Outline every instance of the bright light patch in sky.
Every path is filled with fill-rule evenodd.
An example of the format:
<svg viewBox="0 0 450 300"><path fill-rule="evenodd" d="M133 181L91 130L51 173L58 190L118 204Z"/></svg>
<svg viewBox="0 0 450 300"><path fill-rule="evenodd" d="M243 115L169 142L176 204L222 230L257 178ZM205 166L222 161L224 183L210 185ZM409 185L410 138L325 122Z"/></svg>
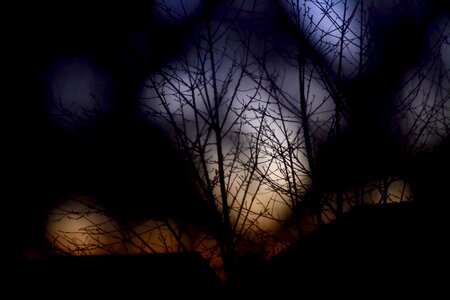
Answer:
<svg viewBox="0 0 450 300"><path fill-rule="evenodd" d="M179 246L179 242L172 232L178 232L178 225L172 220L163 221L151 220L145 221L132 225L132 231L125 233L127 242L122 245L120 252L125 253L165 253L181 251ZM185 233L182 237L183 244L187 244L189 241Z"/></svg>
<svg viewBox="0 0 450 300"><path fill-rule="evenodd" d="M381 204L383 201L383 191L387 188L386 199L387 203L394 203L407 202L411 200L412 196L411 188L409 184L403 180L399 179L394 179L390 178L387 182L387 187L385 187L383 181L375 181L365 184L364 202L371 204Z"/></svg>
<svg viewBox="0 0 450 300"><path fill-rule="evenodd" d="M357 68L359 61L361 26L361 18L358 3L354 0L336 0L338 1L324 0L311 1L305 0L283 0L282 3L294 23L303 33L309 40L314 48L325 56L329 62L336 69L339 65L339 58L342 57L342 65L343 75L352 76Z"/></svg>
<svg viewBox="0 0 450 300"><path fill-rule="evenodd" d="M394 128L398 133L402 133L400 139L403 139L410 150L414 153L433 150L444 138L448 136L448 130L450 123L450 48L448 38L450 31L450 24L448 19L437 19L428 29L424 46L427 55L422 58L419 64L410 67L403 75L402 82L395 100L395 107L396 111L394 116L397 120L398 128Z"/></svg>
<svg viewBox="0 0 450 300"><path fill-rule="evenodd" d="M230 215L238 229L250 232L262 231L273 232L289 217L290 208L292 204L282 196L275 186L287 188L286 175L279 170L283 168L283 158L266 147L256 149L250 140L247 148L238 154L237 162L243 163L251 157L260 156L259 171L252 175L251 171L240 165L233 170L230 164L225 166L228 200L231 210ZM206 93L213 100L213 91L209 85L203 86L200 78L196 78L197 71L194 67L189 73L174 67L179 71L173 74L173 80L165 83L165 87L161 89L167 104L166 108L161 106L158 97L152 89L143 89L141 95L144 105L154 111L165 114L167 108L179 125L190 139L195 140L197 133L194 120L196 116L192 106L194 102L199 115L207 116L208 110L206 99ZM248 138L255 137L258 129L262 127L260 117L256 112L258 106L271 101L270 95L263 91L254 94L258 88L257 84L248 78L244 78L236 92L233 111L238 112L242 110L243 103L247 103L250 99L254 102L245 114L249 118L242 123L241 134L236 135L231 134L224 139L223 149L227 163L233 160L236 153L236 144L238 139L243 143ZM276 143L276 140L283 141L281 147L289 148L286 134L294 136L302 133L298 131L298 118L293 122L285 125L289 133L282 133L283 124L279 121L273 120L264 125L271 130L263 130L263 135L268 134L265 140L272 139L271 143ZM209 176L213 182L217 175L217 156L215 143L211 139L207 148ZM305 174L308 168L304 153L300 149L296 155L297 165L304 165L304 170L297 169L296 176L306 187L308 180ZM221 64L221 68L217 72L217 77L222 78L221 82L227 82L226 77L233 64L225 59ZM172 128L159 118L159 124L173 134ZM229 86L229 90L233 91L239 72L236 72L233 83ZM220 204L220 190L218 184L214 190ZM231 101L232 92L225 93L226 101ZM258 172L264 172L266 180L261 179ZM189 61L191 65L195 65L195 57ZM302 137L298 135L296 143L301 142ZM238 130L238 126L234 125L233 131ZM207 139L206 135L201 135L201 139ZM270 161L271 156L279 158ZM276 136L270 136L269 131ZM201 120L201 127L205 126ZM190 86L197 87L192 90ZM235 117L233 112L231 119Z"/></svg>
<svg viewBox="0 0 450 300"><path fill-rule="evenodd" d="M51 211L48 218L46 230L47 238L58 250L71 255L90 255L105 254L114 252L114 249L121 239L121 235L116 223L107 217L101 207L97 205L92 198L79 196L73 196L67 198Z"/></svg>
<svg viewBox="0 0 450 300"><path fill-rule="evenodd" d="M363 204L380 205L386 203L399 203L412 201L413 195L410 185L404 180L398 177L390 176L384 179L365 182L358 191L359 195L357 200L356 197L355 190L347 190L342 193L342 201L343 199L342 207L343 213L348 212L351 208L355 206L355 203ZM325 202L329 204L324 205L322 216L324 222L328 223L336 219L336 213L337 193L333 192L325 196Z"/></svg>
<svg viewBox="0 0 450 300"><path fill-rule="evenodd" d="M298 70L294 70L282 60L282 65L267 61L268 73L263 73L252 55L247 56L241 41L244 36L242 30L234 31L225 26L213 22L211 26L219 28L216 34L219 38L213 44L215 67L214 74L207 52L207 35L201 31L198 36L199 48L192 47L188 52L159 73L150 76L141 91L142 109L149 118L167 131L170 137L177 141L176 135L181 133L190 141L200 140L200 144L205 145L206 161L208 174L204 175L200 160L194 157L194 162L202 176L207 176L214 184L214 192L219 208L222 200L217 175L218 170L217 145L213 134L208 133L211 111L218 105L219 116L223 123L223 132L228 132L222 139L222 148L225 158L225 179L228 203L233 224L238 232L242 230L249 236L253 232L272 232L290 217L289 213L292 209L292 202L286 195L292 193L302 193L310 183L307 174L309 168L304 151L304 139L301 125L298 98ZM308 109L316 124L328 122L331 109L328 94L315 80L308 88ZM275 93L268 76L281 71L285 80L280 87L291 102L288 109L280 109L276 102L279 95ZM295 172L286 172L285 157L292 151L292 161ZM257 54L261 46L254 38L250 44ZM219 105L216 100L212 78L216 78ZM294 181L298 190L294 192L287 180ZM254 142L258 135L260 140L258 145ZM257 156L257 165L251 170ZM284 116L285 122L281 121L280 114ZM268 79L260 81L259 76Z"/></svg>
<svg viewBox="0 0 450 300"><path fill-rule="evenodd" d="M81 196L71 196L64 200L51 210L47 221L46 232L47 238L52 245L65 254L74 255L122 254L138 253L173 252L180 251L178 239L172 234L179 231L178 224L171 220L164 221L152 220L146 220L130 225L129 229L125 229L119 226L117 222L106 215L104 210L93 198ZM182 240L184 244L189 245L190 241L188 235L184 233Z"/></svg>
<svg viewBox="0 0 450 300"><path fill-rule="evenodd" d="M88 125L96 115L106 112L111 99L110 90L111 81L108 75L102 69L87 58L79 57L65 57L54 62L50 70L49 79L49 109L58 126L65 129L75 129L79 126Z"/></svg>

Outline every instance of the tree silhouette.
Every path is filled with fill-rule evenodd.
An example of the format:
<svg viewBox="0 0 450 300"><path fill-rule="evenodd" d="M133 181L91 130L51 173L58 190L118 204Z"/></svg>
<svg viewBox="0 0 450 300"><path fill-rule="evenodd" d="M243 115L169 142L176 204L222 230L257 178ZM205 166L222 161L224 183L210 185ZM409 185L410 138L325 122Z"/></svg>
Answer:
<svg viewBox="0 0 450 300"><path fill-rule="evenodd" d="M252 31L244 29L255 25L257 6L256 1L231 1L223 4L221 15L212 19L208 19L200 24L204 29L195 33L191 40L192 50L150 77L145 84L148 89L143 103L147 110L149 118L166 128L200 188L213 216L212 226L208 233L217 240L226 272L231 275L238 258L236 251L245 251L241 245L257 239L266 242L265 232L268 228L264 224L275 217L271 208L275 200L264 194L263 182L257 169L264 164L264 154L259 147L264 134L263 120L259 120L252 111L260 105L261 84L253 83L251 78L257 65L250 52L259 38ZM266 169L265 176L271 171Z"/></svg>
<svg viewBox="0 0 450 300"><path fill-rule="evenodd" d="M82 139L88 137L98 154L88 163L110 171L111 175L85 195L70 194L70 206L53 207L47 231L54 252L66 254L123 253L143 253L197 251L218 267L223 264L227 278L239 278L239 264L254 254L260 258L271 257L305 235L340 217L352 208L367 204L386 204L427 198L427 191L437 198L447 196L446 179L422 174L433 172L428 164L447 166L450 81L449 70L448 12L433 1L393 1L390 5L363 0L329 1L325 0L235 1L229 0L198 7L173 7L170 1L158 1L156 12L176 30L183 28L186 43L180 51L164 58L164 63L153 62L144 43L139 43L128 67L115 67L124 71L119 78L125 81L116 115L107 111L101 117L92 109L74 112L62 98L56 111L75 128L83 128ZM148 153L161 158L154 169L157 174L114 178L114 168L131 174ZM143 205L153 191L142 192L136 188L146 186L146 180L173 194L154 205ZM112 163L112 159L101 159L102 154L116 146L120 149L141 149L125 153L128 160ZM154 139L153 131L146 131L148 123L165 134L164 138ZM169 144L152 153L152 141ZM71 230L54 229L63 222L74 224ZM128 196L129 189L136 200L129 199L129 207L119 200ZM152 169L152 164L141 162L145 168ZM86 127L86 118L96 122ZM430 159L437 152L440 159ZM164 162L175 157L177 162Z"/></svg>
<svg viewBox="0 0 450 300"><path fill-rule="evenodd" d="M436 139L441 140L447 136L445 124L449 118L445 116L448 79L448 69L441 55L445 46L447 22L437 16L435 9L420 1L411 1L409 6L401 2L392 4L391 11L382 5L363 1L280 1L293 21L285 25L292 33L294 42L291 53L284 47L282 56L289 59L299 77L299 83L289 85L281 81L276 86L284 86L277 101L289 106L287 116L294 111L304 139L304 156L314 158L308 159L312 184L302 202L316 213L318 226L322 217L333 218L342 214L344 209L364 202L375 190L379 190L379 200L369 200L383 202L408 200L409 196L403 193L408 188L404 178L406 159L412 152L419 151L420 146L413 151L407 144L423 141L427 138L427 130L434 130ZM435 72L434 87L426 86L436 94L416 97L415 91L423 89L424 84L404 77L411 67L426 73L431 67ZM315 132L310 129L319 128L325 132L315 149L311 140L321 138L320 132ZM402 95L411 95L417 106L404 100L395 100ZM323 96L312 88L315 80L322 88ZM321 114L320 105L326 105L328 100L328 115ZM277 73L265 71L269 81L273 82L277 79L270 75ZM430 115L430 107L441 113ZM414 131L422 138L413 139ZM428 32L432 38L426 42Z"/></svg>

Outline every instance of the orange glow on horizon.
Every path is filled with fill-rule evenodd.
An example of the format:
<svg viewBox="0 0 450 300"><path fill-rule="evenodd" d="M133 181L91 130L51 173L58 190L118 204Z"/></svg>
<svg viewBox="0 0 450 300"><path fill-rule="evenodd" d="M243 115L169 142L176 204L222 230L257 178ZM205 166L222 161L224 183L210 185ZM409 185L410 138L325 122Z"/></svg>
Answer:
<svg viewBox="0 0 450 300"><path fill-rule="evenodd" d="M189 251L199 252L222 280L226 280L223 268L223 263L217 242L210 236L186 224L181 235L179 225L175 220L164 221L148 220L129 225L127 229L120 227L117 222L106 215L102 207L97 204L93 198L82 196L72 196L67 198L50 212L46 227L47 239L56 251L68 255L88 255L158 253ZM283 216L279 219L266 218L257 212L249 212L248 218L260 231L242 225L244 229L248 229L246 235L240 239L237 250L239 254L254 253L264 258L271 258L303 236L307 236L316 230L317 226L315 218L310 211L305 210L299 220L290 220L288 202L274 201L274 195L269 192L265 195L258 195L260 203L272 203L273 211ZM388 182L376 181L366 183L362 188L360 197L365 204L382 204L384 194L388 203L403 202L410 201L412 197L409 185L404 180L391 178ZM343 213L355 205L355 195L353 191L344 192ZM324 222L328 223L335 219L336 215L332 211L332 207L328 208L324 207L322 214ZM333 193L328 195L331 204L335 203L337 195ZM386 194L382 191L387 188Z"/></svg>

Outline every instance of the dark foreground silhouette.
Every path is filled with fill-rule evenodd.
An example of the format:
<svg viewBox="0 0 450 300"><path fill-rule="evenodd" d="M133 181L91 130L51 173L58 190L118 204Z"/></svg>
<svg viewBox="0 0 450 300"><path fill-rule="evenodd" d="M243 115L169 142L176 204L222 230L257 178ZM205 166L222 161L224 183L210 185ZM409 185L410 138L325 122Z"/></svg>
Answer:
<svg viewBox="0 0 450 300"><path fill-rule="evenodd" d="M152 299L159 297L170 299L191 295L196 299L205 299L220 290L221 284L218 278L198 253L168 253L166 254L131 255L67 256L51 257L24 261L15 273L15 284L17 288L14 293L14 298L23 299L30 297L37 299L137 299Z"/></svg>
<svg viewBox="0 0 450 300"><path fill-rule="evenodd" d="M417 295L426 299L435 299L448 294L448 278L449 258L448 233L445 212L429 211L424 207L411 203L380 206L363 206L355 208L338 220L325 226L315 233L292 245L270 261L256 267L256 273L247 268L248 275L254 274L241 279L243 291L247 294L263 298L274 295L278 297L293 295L297 298L308 299L325 299L329 297L347 299L388 299L392 297L403 299Z"/></svg>
<svg viewBox="0 0 450 300"><path fill-rule="evenodd" d="M357 207L337 220L323 227L311 235L295 243L275 257L268 261L249 256L238 268L236 276L232 282L222 283L207 263L196 253L149 254L145 255L54 257L23 261L13 274L15 295L48 299L72 298L101 299L122 295L127 299L135 298L150 299L155 297L209 299L229 299L247 297L254 299L279 299L293 297L299 299L321 299L325 297L343 297L347 299L386 299L392 297L403 299L418 295L427 299L434 299L447 294L449 259L448 235L445 212L430 211L414 203L364 206Z"/></svg>

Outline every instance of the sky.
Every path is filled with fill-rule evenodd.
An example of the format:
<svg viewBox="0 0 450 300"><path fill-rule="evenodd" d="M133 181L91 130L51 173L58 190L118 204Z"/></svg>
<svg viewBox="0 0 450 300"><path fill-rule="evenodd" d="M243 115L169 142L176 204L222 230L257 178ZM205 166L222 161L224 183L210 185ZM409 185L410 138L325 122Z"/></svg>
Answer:
<svg viewBox="0 0 450 300"><path fill-rule="evenodd" d="M173 241L172 251L180 249L173 230L178 232L196 219L203 223L203 205L187 203L186 199L197 198L198 189L177 162L182 159L170 144L173 132L163 123L147 119L147 109L161 113L161 104L153 102L157 89L148 82L152 78L165 83L160 89L171 113L179 117L176 122L183 123L181 116L191 120L196 114L188 107L195 97L203 100L213 95L210 83L193 87L192 78L186 71L186 62L194 69L199 66L209 71L195 75L199 83L203 75L211 76L211 63L198 56L195 36L206 36L206 28L201 25L202 11L206 6L200 1L158 1L147 5L103 6L80 3L71 7L60 4L51 11L36 6L36 14L19 10L24 23L29 25L26 31L18 29L14 37L19 48L14 76L19 93L10 101L13 105L10 122L17 149L13 154L16 192L10 205L13 210L25 209L25 221L17 225L17 233L30 229L30 238L25 241L11 233L16 248L41 247L48 240L61 250L77 251L78 243L99 246L113 244L136 232L130 243L143 244L136 236L143 238L159 252L166 251L160 237ZM225 92L225 99L235 99L229 118L240 120L237 112L247 103L251 103L253 121L247 123L227 123L233 131L240 124L243 135L250 140L263 125L274 130L263 139L267 143L278 140L284 151L291 146L285 139L289 136L298 144L296 174L304 184L301 193L306 192L310 169L305 155L303 131L299 130L300 109L295 106L299 97L298 67L279 53L271 53L264 63L268 74L277 74L275 81L283 91L272 91L268 79L262 85L256 76L263 74L255 60L242 81L238 81L239 72L229 73L235 66L233 59L245 57L248 49L240 48L238 42L248 28L230 34L220 35L215 45L218 54L216 70L222 88L237 91L233 96ZM426 67L411 64L398 80L404 84L395 91L386 91L399 103L407 105L408 109L399 118L398 127L387 127L406 140L414 151L434 151L443 139L448 139L449 75L448 71L450 52L448 39L435 49L431 47L439 41L438 31L448 36L449 22L444 16L430 26L426 47L435 52L432 60L420 62ZM286 186L282 155L272 162L264 159L275 153L273 148L258 152L249 147L238 159L250 164L257 154L263 162L259 167L268 174L264 181L247 170L227 168L228 189L235 206L231 214L234 222L243 228L256 223L261 230L276 232L282 222L290 219L291 202L274 188L276 182ZM345 13L348 27L343 36L348 42L343 46L342 81L351 85L357 77L359 46L357 42L362 18L353 0L349 0L345 10L343 1L334 2L332 15L323 17L323 10L330 1L300 1L299 12L307 14L298 29L316 49L331 72L339 73L337 54L340 40L339 31ZM325 89L320 73L312 59L308 63L308 110L318 147L328 138L335 106L329 91ZM375 139L367 138L367 145L373 145L373 152L362 147L341 157L338 166L344 165L342 178L361 167L357 159L373 161L374 169L368 170L369 176L377 171L379 148ZM414 190L407 181L410 173L394 172L385 174L392 180L388 193L393 202L409 199ZM293 49L295 45L291 30L273 19L266 20L263 14L265 29L269 37L276 36L282 48ZM379 173L362 184L367 190L367 201L376 203L381 196ZM192 230L188 243L194 249L208 249L216 246L213 241L198 242L204 238L197 230ZM116 232L105 240L86 235L86 227L102 223L100 230ZM283 23L295 22L293 1L281 1ZM226 158L231 160L238 141L237 135L230 134L224 145ZM351 139L341 148L331 146L331 160L358 143ZM261 104L267 104L267 112L275 120L266 124L258 123ZM383 17L380 27L389 21L390 9L385 0L376 9ZM209 157L208 176L213 179L217 171L217 155L212 153ZM257 38L248 44L253 55L264 53L263 43ZM237 27L249 25L247 18L236 18L229 22ZM122 246L114 250L122 253L137 251L135 246ZM195 139L197 133L192 122L187 125L189 138ZM282 110L278 110L275 99L281 94L286 103ZM284 128L279 116L286 116L293 120ZM273 8L265 3L256 8L265 13ZM243 220L238 203L248 211L248 219ZM216 151L216 146L209 135L208 151ZM192 87L195 96L181 97L180 91L190 92ZM258 216L269 210L276 219ZM327 190L329 199L336 198L336 192ZM206 112L208 102L202 102L200 111ZM399 68L382 66L394 74ZM177 14L176 18L169 17L166 8ZM216 11L212 18L216 22L222 15ZM108 252L103 249L87 252L95 254ZM161 235L150 235L154 227ZM361 102L360 108L366 109L371 106ZM70 212L58 220L60 212ZM244 199L245 190L252 197ZM323 168L329 171L334 165Z"/></svg>

